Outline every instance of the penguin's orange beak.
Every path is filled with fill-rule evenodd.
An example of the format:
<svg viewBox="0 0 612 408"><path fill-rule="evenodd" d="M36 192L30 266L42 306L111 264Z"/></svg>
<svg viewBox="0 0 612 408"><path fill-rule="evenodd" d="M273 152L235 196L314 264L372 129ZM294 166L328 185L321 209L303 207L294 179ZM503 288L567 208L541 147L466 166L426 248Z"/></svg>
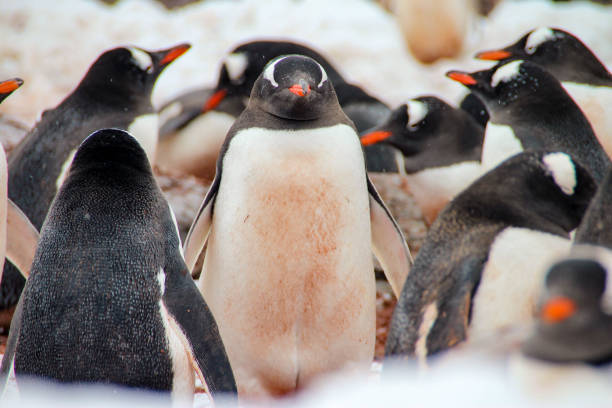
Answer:
<svg viewBox="0 0 612 408"><path fill-rule="evenodd" d="M217 107L225 97L227 94L227 90L225 89L221 89L217 91L207 100L202 109L202 113L205 113Z"/></svg>
<svg viewBox="0 0 612 408"><path fill-rule="evenodd" d="M454 80L464 85L473 85L477 84L477 81L470 75L466 73L459 71L450 71L446 73L446 76L453 80Z"/></svg>
<svg viewBox="0 0 612 408"><path fill-rule="evenodd" d="M185 43L172 48L168 49L165 54L160 61L160 65L163 66L169 64L182 55L188 50L189 50L192 45Z"/></svg>
<svg viewBox="0 0 612 408"><path fill-rule="evenodd" d="M291 92L298 96L302 97L307 94L311 91L310 85L306 85L306 90L304 90L303 86L299 84L295 84L288 88L290 92Z"/></svg>
<svg viewBox="0 0 612 408"><path fill-rule="evenodd" d="M392 135L392 132L386 131L373 131L363 136L360 140L362 145L365 146L371 145L379 142L386 139Z"/></svg>
<svg viewBox="0 0 612 408"><path fill-rule="evenodd" d="M18 78L13 78L15 79L12 79L0 82L0 94L6 94L12 92L18 88L23 84L23 80L22 80Z"/></svg>
<svg viewBox="0 0 612 408"><path fill-rule="evenodd" d="M511 57L512 55L509 51L503 50L489 50L491 51L486 51L480 52L475 55L475 58L483 60L498 61Z"/></svg>
<svg viewBox="0 0 612 408"><path fill-rule="evenodd" d="M576 309L576 305L573 300L566 297L556 297L547 301L544 305L541 310L541 319L549 323L557 323L566 319L570 317L575 314Z"/></svg>

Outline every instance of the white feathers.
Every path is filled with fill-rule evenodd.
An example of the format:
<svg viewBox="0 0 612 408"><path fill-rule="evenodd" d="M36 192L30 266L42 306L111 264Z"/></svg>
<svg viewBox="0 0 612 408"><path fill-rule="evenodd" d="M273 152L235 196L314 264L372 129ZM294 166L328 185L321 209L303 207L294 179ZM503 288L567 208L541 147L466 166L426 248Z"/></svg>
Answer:
<svg viewBox="0 0 612 408"><path fill-rule="evenodd" d="M490 248L488 260L484 266L479 286L473 298L471 320L469 332L469 341L476 341L491 335L498 330L530 323L537 309L537 303L547 271L551 263L566 255L571 247L571 240L555 235L525 228L508 227L497 235Z"/></svg>
<svg viewBox="0 0 612 408"><path fill-rule="evenodd" d="M418 335L419 337L415 345L415 354L421 363L424 364L426 360L427 354L427 338L438 316L438 310L436 302L434 301L425 308L422 319L421 324L418 330Z"/></svg>
<svg viewBox="0 0 612 408"><path fill-rule="evenodd" d="M263 74L263 78L268 80L274 87L278 87L279 85L274 78L274 73L276 64L286 58L288 57L286 56L282 57L280 57L276 59L269 63L265 69Z"/></svg>
<svg viewBox="0 0 612 408"><path fill-rule="evenodd" d="M482 161L483 171L489 171L507 158L523 151L523 147L521 143L510 126L496 124L489 121L486 126L482 152Z"/></svg>
<svg viewBox="0 0 612 408"><path fill-rule="evenodd" d="M157 279L160 286L160 290L162 297L165 292L165 278L166 276L164 271L163 268L160 268L160 270L157 275Z"/></svg>
<svg viewBox="0 0 612 408"><path fill-rule="evenodd" d="M242 77L248 65L248 59L246 53L242 52L240 53L233 53L228 55L225 59L224 63L231 81L236 82Z"/></svg>
<svg viewBox="0 0 612 408"><path fill-rule="evenodd" d="M57 179L56 180L56 189L59 190L65 179L68 173L68 171L75 155L77 149L73 149L69 154L66 160L63 164L61 168L60 173Z"/></svg>
<svg viewBox="0 0 612 408"><path fill-rule="evenodd" d="M317 87L321 87L325 81L327 81L328 78L326 72L323 67L319 64L317 63L321 71L321 75L322 75L321 79L317 86Z"/></svg>
<svg viewBox="0 0 612 408"><path fill-rule="evenodd" d="M555 38L554 32L550 28L546 27L542 27L533 31L528 37L526 41L525 47L525 51L530 55L534 53L541 44L547 41L551 40Z"/></svg>
<svg viewBox="0 0 612 408"><path fill-rule="evenodd" d="M407 103L407 109L409 121L408 123L409 127L413 127L422 120L424 119L428 112L427 105L420 101L414 100L409 100Z"/></svg>
<svg viewBox="0 0 612 408"><path fill-rule="evenodd" d="M146 153L150 163L153 165L155 161L158 140L159 118L158 113L151 113L136 117L128 127L127 132L137 140Z"/></svg>
<svg viewBox="0 0 612 408"><path fill-rule="evenodd" d="M491 81L491 86L495 87L501 82L507 82L511 80L515 77L519 75L519 69L524 60L515 60L504 65L497 69L493 75Z"/></svg>
<svg viewBox="0 0 612 408"><path fill-rule="evenodd" d="M147 71L151 69L153 65L152 59L150 55L142 50L134 47L127 48L128 49L137 65L144 71Z"/></svg>
<svg viewBox="0 0 612 408"><path fill-rule="evenodd" d="M170 204L168 203L169 210L175 229L176 234L178 238L178 248L180 253L184 256L179 230L177 220L174 212Z"/></svg>
<svg viewBox="0 0 612 408"><path fill-rule="evenodd" d="M551 174L555 182L566 195L573 195L577 182L574 164L567 153L557 152L545 155L542 160Z"/></svg>

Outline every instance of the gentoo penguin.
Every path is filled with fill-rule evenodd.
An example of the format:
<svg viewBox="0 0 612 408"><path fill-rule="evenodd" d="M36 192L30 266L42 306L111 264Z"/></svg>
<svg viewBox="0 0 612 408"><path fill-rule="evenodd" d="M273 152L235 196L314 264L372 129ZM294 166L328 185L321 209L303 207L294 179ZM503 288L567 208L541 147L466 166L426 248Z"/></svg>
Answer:
<svg viewBox="0 0 612 408"><path fill-rule="evenodd" d="M555 28L541 27L527 33L515 43L502 49L479 52L476 57L484 60L505 61L512 59L523 59L537 64L557 78L571 97L575 100L582 110L592 126L594 131L608 156L612 156L612 117L607 112L612 103L612 75L605 66L586 45L573 35L563 30Z"/></svg>
<svg viewBox="0 0 612 408"><path fill-rule="evenodd" d="M376 126L388 117L390 110L384 103L365 92L357 86L347 83L340 74L321 54L306 46L288 41L254 41L238 45L222 62L217 86L212 92L206 89L193 91L168 102L162 110L161 115L166 119L162 125L157 164L166 169L192 173L205 179L213 179L216 160L228 130L235 119L246 106L253 86L268 61L281 55L296 54L304 55L314 59L322 65L335 89L342 108L360 132ZM395 150L386 146L366 147L366 159L369 170L396 172ZM209 98L202 98L208 94Z"/></svg>
<svg viewBox="0 0 612 408"><path fill-rule="evenodd" d="M7 196L7 189L8 177L6 155L2 146L0 144L0 283L3 275L2 269L7 258L13 263L24 276L28 276L38 239L38 232L23 213ZM0 103L14 91L22 85L23 81L18 77L0 82ZM0 328L8 329L12 310L3 310L0 314Z"/></svg>
<svg viewBox="0 0 612 408"><path fill-rule="evenodd" d="M479 71L470 74L458 71L449 71L446 76L463 84L483 100L490 115L486 128L482 156L482 165L488 170L510 156L526 149L543 149L563 151L568 153L589 170L596 181L601 182L611 162L599 143L589 123L580 109L555 78L536 64L521 60L515 60L508 63L502 63L488 70Z"/></svg>
<svg viewBox="0 0 612 408"><path fill-rule="evenodd" d="M24 378L72 383L103 383L170 392L173 398L192 400L194 387L194 368L212 397L222 392L236 393L235 381L214 318L191 278L182 256L179 236L172 212L156 183L146 154L137 140L121 129L102 129L89 136L78 148L66 179L53 202L43 226L30 277L27 281L11 326L9 341L0 372L5 377L13 365L17 381Z"/></svg>
<svg viewBox="0 0 612 408"><path fill-rule="evenodd" d="M428 223L431 224L443 207L456 195L481 175L480 161L484 130L467 112L455 108L435 96L423 96L411 100L394 110L388 120L360 138L363 145L378 143L389 144L403 153L406 177L410 190Z"/></svg>
<svg viewBox="0 0 612 408"><path fill-rule="evenodd" d="M65 175L77 147L90 133L101 128L114 127L129 130L139 140L151 160L154 156L158 130L157 117L150 100L155 81L168 64L187 51L190 45L182 44L165 50L153 52L134 47L110 49L98 57L74 91L55 108L44 112L40 120L19 145L12 151L8 161L8 195L23 211L37 229L41 227L50 205ZM16 304L25 281L12 266L6 265L0 295L0 310L10 308Z"/></svg>
<svg viewBox="0 0 612 408"><path fill-rule="evenodd" d="M562 152L528 151L510 158L477 180L450 202L434 222L416 259L393 315L385 352L386 356L415 356L421 359L452 347L467 338L474 339L492 334L497 330L530 320L533 315L546 268L552 260L567 253L572 245L568 235L578 224L596 190L595 182L585 168Z"/></svg>
<svg viewBox="0 0 612 408"><path fill-rule="evenodd" d="M529 357L556 363L583 362L600 364L612 362L612 316L602 311L602 298L606 289L607 272L601 264L591 259L570 259L562 261L552 266L546 277L546 288L540 308L539 317L534 331L522 346L523 353Z"/></svg>
<svg viewBox="0 0 612 408"><path fill-rule="evenodd" d="M395 293L399 293L410 268L411 257L403 235L368 178L357 133L338 103L333 87L322 66L308 56L292 55L277 58L269 63L254 85L248 105L232 127L222 149L214 181L194 221L184 245L186 263L191 270L206 241L207 245L203 269L198 284L216 319L236 377L239 395L264 396L285 394L302 387L319 374L346 367L368 368L373 357L375 328L375 289L371 252L373 248Z"/></svg>

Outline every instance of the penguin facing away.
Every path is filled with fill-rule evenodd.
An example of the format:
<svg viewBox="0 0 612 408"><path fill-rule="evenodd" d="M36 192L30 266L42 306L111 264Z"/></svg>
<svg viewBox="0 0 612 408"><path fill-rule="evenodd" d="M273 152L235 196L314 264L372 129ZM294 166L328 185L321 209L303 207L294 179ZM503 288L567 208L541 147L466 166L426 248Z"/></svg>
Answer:
<svg viewBox="0 0 612 408"><path fill-rule="evenodd" d="M81 142L92 132L102 128L113 127L129 130L143 146L150 160L153 161L158 131L157 116L150 99L155 82L161 72L173 61L189 49L189 45L183 44L164 50L152 52L133 47L122 47L109 50L98 57L73 92L69 95L55 108L44 112L40 120L11 153L8 162L8 196L25 214L36 228L40 229L52 200L61 184L75 152ZM10 308L17 303L24 281L16 269L6 264L0 295L0 309Z"/></svg>
<svg viewBox="0 0 612 408"><path fill-rule="evenodd" d="M386 356L415 356L422 360L428 356L450 348L466 339L477 339L494 333L498 330L530 321L535 311L537 299L547 266L555 259L566 254L570 248L569 233L578 225L597 187L587 170L565 153L555 152L529 151L512 157L481 177L449 203L433 224L417 257L413 268L405 284L393 315L385 352Z"/></svg>
<svg viewBox="0 0 612 408"><path fill-rule="evenodd" d="M7 196L8 171L5 151L0 144L0 267L3 268L6 256L26 278L29 274L30 268L38 240L38 232L23 213ZM0 103L24 83L18 77L0 82ZM5 313L0 312L0 327L8 328L10 324L10 311ZM3 271L0 269L0 281L2 282Z"/></svg>
<svg viewBox="0 0 612 408"><path fill-rule="evenodd" d="M411 192L426 219L430 225L442 209L452 198L482 174L480 162L484 130L466 111L454 108L435 96L423 96L411 100L394 110L388 120L361 137L362 145L370 145L376 143L388 144L399 150L403 154L406 177Z"/></svg>
<svg viewBox="0 0 612 408"><path fill-rule="evenodd" d="M192 280L182 257L178 232L171 209L155 182L147 156L135 138L120 129L103 129L92 134L79 146L66 180L57 195L43 226L30 277L27 281L11 326L10 336L0 372L6 378L13 364L17 380L29 377L45 381L112 384L170 392L174 398L192 398L194 387L194 368L212 397L222 392L235 393L235 381L214 319Z"/></svg>
<svg viewBox="0 0 612 408"><path fill-rule="evenodd" d="M576 37L568 32L557 28L541 27L528 32L514 44L501 49L480 52L475 57L480 59L507 62L513 59L523 59L537 64L553 75L580 107L589 121L597 137L607 154L612 157L612 119L607 112L608 107L612 105L612 75L605 66L589 48Z"/></svg>
<svg viewBox="0 0 612 408"><path fill-rule="evenodd" d="M607 171L610 161L581 110L554 77L535 64L527 61L516 60L503 64L499 64L491 69L469 73L458 71L449 71L446 76L461 83L481 98L490 114L490 119L486 127L482 155L482 163L486 171L510 156L527 149L542 149L563 151L569 154L589 170L597 182L601 182Z"/></svg>
<svg viewBox="0 0 612 408"><path fill-rule="evenodd" d="M215 179L192 225L184 246L186 262L190 270L207 241L204 265L198 284L217 320L237 380L239 395L260 396L285 394L302 387L319 374L349 366L365 369L370 365L374 350L375 316L375 284L372 272L371 248L380 261L395 293L399 293L411 266L410 253L401 232L367 176L357 133L340 108L331 83L321 65L306 56L291 55L277 58L269 63L254 85L249 103L230 131L221 152Z"/></svg>
<svg viewBox="0 0 612 408"><path fill-rule="evenodd" d="M168 118L162 125L164 135L161 140L159 154L159 164L166 169L192 173L206 179L214 179L214 162L210 157L217 157L230 126L246 106L254 83L269 61L282 55L297 54L308 56L322 65L334 87L342 108L353 122L359 132L369 129L383 121L388 117L390 110L385 104L355 85L347 83L338 71L319 53L304 45L287 41L263 41L259 40L242 44L232 50L221 64L218 82L214 90L196 90L168 102L161 113ZM370 171L381 171L398 172L395 160L395 150L387 146L366 147L366 160ZM210 95L208 99L200 98L206 94Z"/></svg>

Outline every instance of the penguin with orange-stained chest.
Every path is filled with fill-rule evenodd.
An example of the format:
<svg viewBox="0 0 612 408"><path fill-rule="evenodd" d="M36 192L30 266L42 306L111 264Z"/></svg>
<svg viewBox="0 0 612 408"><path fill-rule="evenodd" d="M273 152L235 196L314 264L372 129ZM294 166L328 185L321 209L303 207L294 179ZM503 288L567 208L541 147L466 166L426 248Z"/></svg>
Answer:
<svg viewBox="0 0 612 408"><path fill-rule="evenodd" d="M373 357L375 328L375 281L372 271L372 251L380 261L394 292L398 295L410 268L411 257L403 235L368 178L357 132L340 107L332 85L323 67L310 57L290 55L271 60L256 81L247 107L232 127L222 149L214 181L192 225L184 246L186 263L191 269L206 243L204 266L198 284L216 319L236 377L239 394L249 397L281 395L300 389L322 374L346 367L367 370Z"/></svg>

